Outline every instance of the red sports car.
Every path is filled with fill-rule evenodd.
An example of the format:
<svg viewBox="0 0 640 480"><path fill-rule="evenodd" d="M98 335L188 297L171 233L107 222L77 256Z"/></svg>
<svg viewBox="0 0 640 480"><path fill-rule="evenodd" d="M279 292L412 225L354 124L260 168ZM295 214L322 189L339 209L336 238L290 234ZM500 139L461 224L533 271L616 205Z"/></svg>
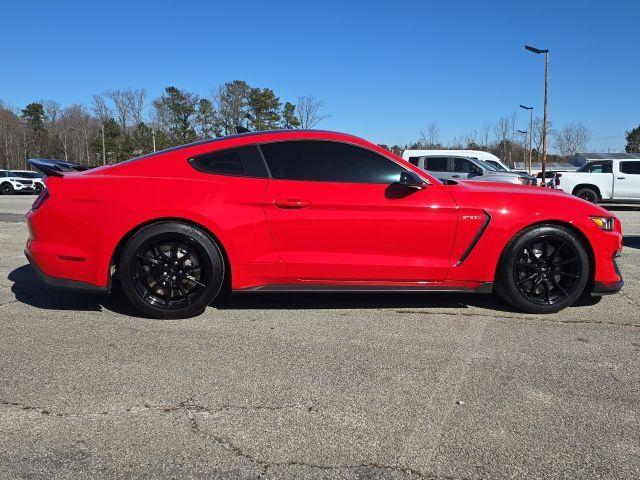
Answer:
<svg viewBox="0 0 640 480"><path fill-rule="evenodd" d="M221 292L328 291L387 291L494 292L523 312L550 313L571 305L584 293L602 294L617 292L624 283L614 261L622 249L621 224L609 211L567 194L537 187L473 181L443 183L382 148L352 135L322 131L290 130L240 134L179 147L80 173L56 161L36 160L32 164L48 174L46 191L40 195L27 216L30 232L25 255L48 284L108 293L116 280L133 306L148 317L175 318L200 314Z"/></svg>

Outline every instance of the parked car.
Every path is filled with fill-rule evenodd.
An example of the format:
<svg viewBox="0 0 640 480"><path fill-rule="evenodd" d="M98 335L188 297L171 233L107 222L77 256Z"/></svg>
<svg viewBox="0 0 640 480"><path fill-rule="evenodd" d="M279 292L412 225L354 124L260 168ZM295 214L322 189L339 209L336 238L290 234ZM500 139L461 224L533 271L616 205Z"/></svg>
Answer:
<svg viewBox="0 0 640 480"><path fill-rule="evenodd" d="M509 303L527 312L551 313L573 304L583 293L601 294L619 291L623 282L615 263L623 244L619 219L602 208L557 191L486 182L455 182L444 184L422 170L374 144L347 134L305 130L285 130L234 135L179 147L84 172L60 171L54 160L31 160L32 165L47 175L46 186L27 216L30 235L24 253L47 284L107 293L117 281L131 304L146 317L175 318L197 315L222 292L326 291L496 292Z"/></svg>
<svg viewBox="0 0 640 480"><path fill-rule="evenodd" d="M524 177L529 178L527 184L536 184L535 176L523 171L517 171L510 168L497 156L489 152L478 150L427 150L423 149L417 150L411 150L409 149L404 151L402 156L405 160L410 161L421 156L456 156L480 160L492 166L496 170L500 172L505 172L514 173Z"/></svg>
<svg viewBox="0 0 640 480"><path fill-rule="evenodd" d="M640 159L627 159L623 160L616 159L612 160L601 160L588 162L575 172L556 172L556 188L594 203L603 202L614 202L633 203L640 202Z"/></svg>
<svg viewBox="0 0 640 480"><path fill-rule="evenodd" d="M11 195L15 193L36 193L36 189L33 180L25 177L16 172L8 170L0 170L0 194L7 195Z"/></svg>
<svg viewBox="0 0 640 480"><path fill-rule="evenodd" d="M421 156L408 158L409 162L439 179L446 180L461 180L470 179L482 181L501 182L512 183L522 185L530 185L532 181L529 177L509 172L501 172L491 165L486 163L481 160L451 155L446 156L426 154Z"/></svg>
<svg viewBox="0 0 640 480"><path fill-rule="evenodd" d="M32 179L34 183L35 192L39 194L45 187L44 180L44 175L40 172L25 170L14 170L14 172L24 178L28 179Z"/></svg>

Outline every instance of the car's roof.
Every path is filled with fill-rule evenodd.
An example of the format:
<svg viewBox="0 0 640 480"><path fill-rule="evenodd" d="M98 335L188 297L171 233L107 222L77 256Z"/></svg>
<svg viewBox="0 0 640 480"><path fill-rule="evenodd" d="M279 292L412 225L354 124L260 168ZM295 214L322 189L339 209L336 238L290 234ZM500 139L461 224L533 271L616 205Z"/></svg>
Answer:
<svg viewBox="0 0 640 480"><path fill-rule="evenodd" d="M161 156L168 153L210 145L214 145L218 143L223 144L236 141L245 144L251 144L251 138L256 137L256 144L263 140L272 141L280 139L284 140L309 139L318 139L342 141L353 141L353 143L375 145L368 141L356 136L350 134L326 130L306 129L276 129L235 134L214 138L202 140L161 150L136 157L130 159L119 163L120 165L145 159ZM94 170L101 170L102 166Z"/></svg>
<svg viewBox="0 0 640 480"><path fill-rule="evenodd" d="M189 148L194 146L210 144L241 138L264 136L280 137L280 136L288 138L297 137L303 138L310 135L325 134L328 138L335 137L346 137L359 138L352 135L344 133L326 130L316 129L276 129L272 130L268 130L233 134L220 137L207 139L169 148L153 153L157 154Z"/></svg>

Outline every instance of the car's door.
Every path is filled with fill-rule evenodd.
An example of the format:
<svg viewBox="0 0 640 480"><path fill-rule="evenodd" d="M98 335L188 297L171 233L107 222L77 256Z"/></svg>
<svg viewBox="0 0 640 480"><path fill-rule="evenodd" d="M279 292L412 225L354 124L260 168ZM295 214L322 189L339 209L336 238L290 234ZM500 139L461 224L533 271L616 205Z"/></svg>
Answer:
<svg viewBox="0 0 640 480"><path fill-rule="evenodd" d="M467 179L472 178L478 180L482 180L486 178L483 174L483 170L475 164L470 160L466 158L458 157L452 158L452 169L453 173L452 177L455 179Z"/></svg>
<svg viewBox="0 0 640 480"><path fill-rule="evenodd" d="M615 179L614 194L616 199L640 200L640 160L628 160L624 161L620 161L618 165L619 171L615 173Z"/></svg>
<svg viewBox="0 0 640 480"><path fill-rule="evenodd" d="M272 177L268 184L263 203L271 234L287 270L297 279L320 282L411 282L444 280L449 268L449 259L456 228L456 205L441 185L428 185L422 190L401 188L396 184L404 167L377 153L359 146L337 142L301 140L266 144L261 147Z"/></svg>

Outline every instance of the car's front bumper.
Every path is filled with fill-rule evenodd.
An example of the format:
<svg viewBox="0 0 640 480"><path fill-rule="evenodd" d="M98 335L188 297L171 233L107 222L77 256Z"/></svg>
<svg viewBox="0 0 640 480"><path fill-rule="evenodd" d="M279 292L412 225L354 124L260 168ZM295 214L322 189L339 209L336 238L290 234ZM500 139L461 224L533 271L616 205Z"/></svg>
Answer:
<svg viewBox="0 0 640 480"><path fill-rule="evenodd" d="M615 281L600 281L596 280L593 287L592 291L592 295L597 295L595 296L604 295L615 294L621 290L624 284L621 273L617 264L616 259L620 257L619 251L615 251L611 259L613 269L616 275L619 279Z"/></svg>

